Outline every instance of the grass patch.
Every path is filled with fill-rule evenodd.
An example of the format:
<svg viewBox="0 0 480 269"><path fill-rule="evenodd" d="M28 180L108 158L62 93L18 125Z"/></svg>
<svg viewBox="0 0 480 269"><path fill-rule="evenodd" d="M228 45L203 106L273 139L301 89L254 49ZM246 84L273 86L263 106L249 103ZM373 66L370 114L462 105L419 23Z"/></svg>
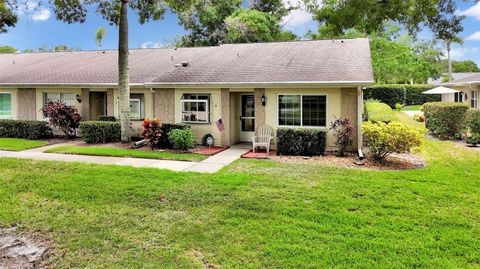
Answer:
<svg viewBox="0 0 480 269"><path fill-rule="evenodd" d="M80 155L104 156L115 157L131 157L136 158L159 159L169 160L190 161L199 161L203 160L207 158L206 156L200 154L188 153L174 153L170 152L150 151L145 151L133 149L124 149L109 147L102 147L90 146L86 147L78 146L60 146L45 151L48 153L58 153Z"/></svg>
<svg viewBox="0 0 480 269"><path fill-rule="evenodd" d="M402 111L420 111L420 109L421 105L412 105L410 106L404 106L402 109Z"/></svg>
<svg viewBox="0 0 480 269"><path fill-rule="evenodd" d="M210 265L229 268L476 268L480 263L480 164L480 152L451 142L427 140L422 152L429 166L423 169L406 171L368 171L308 164L289 164L270 161L241 160L215 174L180 173L153 169L5 159L0 160L0 226L20 225L20 231L33 232L51 239L53 246L46 264L53 268L203 268ZM409 122L419 128L423 127L407 117L401 116L400 121Z"/></svg>
<svg viewBox="0 0 480 269"><path fill-rule="evenodd" d="M394 111L386 104L373 100L374 101L370 100L365 102L366 110L368 115L368 119L371 121L382 122L389 122L398 120Z"/></svg>
<svg viewBox="0 0 480 269"><path fill-rule="evenodd" d="M46 146L48 143L44 141L32 140L23 139L11 138L0 138L0 150L15 151L20 151L39 147Z"/></svg>

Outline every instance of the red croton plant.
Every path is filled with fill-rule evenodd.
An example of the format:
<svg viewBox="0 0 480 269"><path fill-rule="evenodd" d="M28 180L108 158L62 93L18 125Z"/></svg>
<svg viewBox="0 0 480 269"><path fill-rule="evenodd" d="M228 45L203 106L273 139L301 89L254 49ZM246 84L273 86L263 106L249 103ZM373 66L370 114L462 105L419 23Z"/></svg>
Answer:
<svg viewBox="0 0 480 269"><path fill-rule="evenodd" d="M162 130L161 131L162 125L162 124L160 120L161 119L155 118L151 120L147 118L143 121L142 127L143 125L143 130L142 135L144 139L149 140L149 145L153 148L159 147L159 146L161 142Z"/></svg>
<svg viewBox="0 0 480 269"><path fill-rule="evenodd" d="M71 106L67 106L66 104L61 101L50 101L41 111L49 118L49 122L53 127L61 129L69 138L75 138L76 136L77 130L80 124L81 117L76 108Z"/></svg>

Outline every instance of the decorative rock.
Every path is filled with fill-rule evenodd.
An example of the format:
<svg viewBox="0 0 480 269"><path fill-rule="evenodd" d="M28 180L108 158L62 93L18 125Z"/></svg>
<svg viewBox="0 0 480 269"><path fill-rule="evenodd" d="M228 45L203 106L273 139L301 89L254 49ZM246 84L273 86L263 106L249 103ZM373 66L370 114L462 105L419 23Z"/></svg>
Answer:
<svg viewBox="0 0 480 269"><path fill-rule="evenodd" d="M22 235L16 235L11 232L16 229L9 229L5 230L0 230L0 268L4 269L31 268L39 268L39 265L45 254L48 248L45 244L37 242L33 239Z"/></svg>

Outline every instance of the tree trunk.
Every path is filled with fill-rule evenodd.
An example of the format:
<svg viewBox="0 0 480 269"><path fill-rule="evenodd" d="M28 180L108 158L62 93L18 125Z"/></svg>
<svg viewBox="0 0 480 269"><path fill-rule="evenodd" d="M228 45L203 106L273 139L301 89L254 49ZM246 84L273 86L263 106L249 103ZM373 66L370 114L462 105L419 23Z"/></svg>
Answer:
<svg viewBox="0 0 480 269"><path fill-rule="evenodd" d="M120 118L121 124L121 141L126 143L131 141L130 130L130 95L128 57L129 52L128 47L128 35L127 0L122 0L121 5L119 24L119 33L118 56L118 63L119 77L118 84L120 96L119 97Z"/></svg>
<svg viewBox="0 0 480 269"><path fill-rule="evenodd" d="M449 81L453 80L452 71L451 53L451 49L450 42L447 42L447 49L448 65L448 75Z"/></svg>

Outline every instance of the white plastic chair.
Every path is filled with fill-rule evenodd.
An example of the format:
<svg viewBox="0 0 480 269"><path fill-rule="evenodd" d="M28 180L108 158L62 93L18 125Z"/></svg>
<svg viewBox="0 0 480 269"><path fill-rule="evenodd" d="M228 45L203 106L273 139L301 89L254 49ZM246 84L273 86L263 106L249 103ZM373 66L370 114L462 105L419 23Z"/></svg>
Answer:
<svg viewBox="0 0 480 269"><path fill-rule="evenodd" d="M270 143L272 138L272 133L273 131L271 127L267 126L262 126L257 129L254 137L252 137L253 151L254 154L255 152L256 147L265 147L268 155L270 148Z"/></svg>

